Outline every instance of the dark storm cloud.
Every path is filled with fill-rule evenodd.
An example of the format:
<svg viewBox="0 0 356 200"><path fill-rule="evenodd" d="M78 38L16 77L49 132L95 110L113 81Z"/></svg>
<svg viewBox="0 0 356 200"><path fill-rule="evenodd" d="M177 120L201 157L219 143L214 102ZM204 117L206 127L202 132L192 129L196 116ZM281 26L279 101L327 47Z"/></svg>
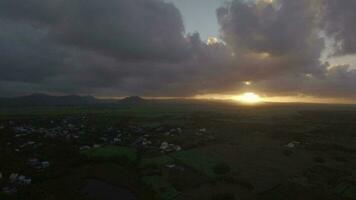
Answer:
<svg viewBox="0 0 356 200"><path fill-rule="evenodd" d="M1 51L0 60L0 80L7 81L39 82L40 82L47 77L59 73L62 69L63 71L61 58L66 54L59 49L61 48L53 48L46 39L46 30L38 30L27 24L20 23L14 24L8 21L0 19L0 26L3 29L0 33L0 53Z"/></svg>
<svg viewBox="0 0 356 200"><path fill-rule="evenodd" d="M184 28L179 11L171 4L165 3L160 0L107 0L103 1L91 0L31 0L27 1L13 0L2 0L0 3L0 16L13 20L26 21L37 27L47 28L49 32L49 37L59 43L94 50L123 59L150 59L177 60L188 55L188 46L183 38Z"/></svg>
<svg viewBox="0 0 356 200"><path fill-rule="evenodd" d="M323 78L317 78L319 79L312 78L306 81L305 83L307 87L304 87L304 93L316 93L321 96L332 97L341 97L348 98L346 97L356 98L356 70L350 67L350 65L337 65L339 66L334 66L329 69Z"/></svg>
<svg viewBox="0 0 356 200"><path fill-rule="evenodd" d="M295 95L312 95L320 97L350 98L356 98L356 70L351 68L350 65L339 65L329 68L322 77L308 76L291 76L275 77L277 78L261 81L257 87L263 91L269 93L276 93L280 95L292 96Z"/></svg>
<svg viewBox="0 0 356 200"><path fill-rule="evenodd" d="M221 27L221 32L223 40L238 54L257 54L266 55L266 59L262 60L261 67L257 66L255 67L251 66L251 70L264 71L263 76L284 73L294 73L292 74L309 73L316 74L322 72L319 61L321 51L324 47L323 39L318 36L318 31L315 25L316 21L316 17L315 10L310 0L287 1L275 1L275 4L266 3L262 1L258 3L247 3L241 0L236 0L224 8L220 8L217 13Z"/></svg>
<svg viewBox="0 0 356 200"><path fill-rule="evenodd" d="M143 95L148 96L191 96L196 94L217 93L239 93L247 89L261 91L269 95L290 95L302 93L308 95L354 97L356 74L350 66L331 66L320 61L320 56L325 47L320 32L323 30L340 41L351 40L352 28L348 27L344 29L347 34L333 31L333 21L329 20L330 12L335 7L341 10L346 9L342 5L332 6L327 9L326 4L329 0L275 0L272 5L263 0L251 1L235 0L227 3L216 11L221 28L221 38L224 42L208 45L202 41L198 33L185 34L180 13L173 5L160 0L107 0L103 1L91 0L1 0L0 5L0 25L2 29L0 36L0 90L2 96L25 94L36 92L93 94L103 96ZM252 81L253 85L246 88L242 81ZM343 45L344 53L353 51Z"/></svg>
<svg viewBox="0 0 356 200"><path fill-rule="evenodd" d="M31 90L23 84L27 83L37 90L54 92L93 93L109 90L113 93L107 95L143 94L152 91L156 94L161 94L160 91L169 91L164 88L173 88L177 90L179 83L172 83L182 81L183 75L191 70L183 65L194 65L193 41L184 35L184 28L179 11L171 4L158 0L108 0L104 1L88 0L31 0L27 1L13 0L2 0L0 4L0 18L2 22L3 31L0 36L0 49L4 52L0 56L1 71L0 80L2 85L23 87L26 92ZM11 94L9 89L1 95ZM179 94L183 92L175 91Z"/></svg>
<svg viewBox="0 0 356 200"><path fill-rule="evenodd" d="M86 93L113 96L135 94L153 96L180 96L193 95L197 92L213 89L219 90L221 86L215 82L224 80L224 75L227 51L223 46L215 45L210 47L201 41L199 34L184 36L184 28L179 11L172 5L159 0L110 0L104 1L84 0L78 0L22 1L5 0L0 2L0 15L4 19L11 21L15 24L27 24L31 31L43 32L41 40L33 40L30 47L13 43L18 48L30 48L32 52L49 60L59 60L61 64L44 62L38 66L38 70L26 63L28 59L22 59L24 63L18 63L18 66L32 70L41 80L41 82L32 81L36 90L63 93ZM18 71L15 77L1 80L23 82L28 73ZM61 48L66 54L47 58L49 53ZM60 71L53 74L41 74L49 70ZM9 41L8 36L2 36L1 41ZM22 84L10 84L6 81L6 85L18 86ZM31 32L28 32L27 38L32 38ZM3 66L4 72L11 69ZM42 50L48 48L48 54Z"/></svg>
<svg viewBox="0 0 356 200"><path fill-rule="evenodd" d="M320 59L322 52L325 48L324 41L320 33L327 26L326 32L335 36L337 42L350 42L341 46L344 53L352 51L352 46L355 39L354 26L351 22L355 15L352 11L354 1L312 0L300 0L296 1L282 0L275 0L272 4L262 0L254 2L236 0L217 10L217 14L221 28L221 34L223 39L232 50L238 55L239 71L249 80L256 82L252 88L270 95L289 95L302 94L320 96L354 97L356 74L350 67L338 66L330 67L328 63L323 63ZM327 19L337 15L341 15L335 19ZM338 20L341 20L338 28Z"/></svg>
<svg viewBox="0 0 356 200"><path fill-rule="evenodd" d="M355 24L356 16L356 11L355 13L356 5L356 1L352 0L325 0L323 6L323 19L322 23L327 34L329 36L335 40L335 41L336 55L351 54L356 54L356 22Z"/></svg>

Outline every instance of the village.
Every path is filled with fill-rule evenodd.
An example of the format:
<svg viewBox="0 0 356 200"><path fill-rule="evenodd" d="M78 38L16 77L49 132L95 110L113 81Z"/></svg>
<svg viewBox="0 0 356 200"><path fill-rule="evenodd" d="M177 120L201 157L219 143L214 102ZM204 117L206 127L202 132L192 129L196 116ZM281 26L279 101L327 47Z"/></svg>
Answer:
<svg viewBox="0 0 356 200"><path fill-rule="evenodd" d="M24 115L13 115L3 116L0 121L0 199L89 199L115 199L119 197L125 200L139 199L166 200L202 199L215 200L256 199L282 199L289 194L293 200L300 197L306 199L341 199L350 200L355 199L355 153L351 119L345 121L342 113L335 112L335 121L340 124L349 124L349 126L338 126L342 131L336 131L335 125L328 125L328 118L316 117L314 112L289 113L281 108L272 116L268 107L241 111L235 110L221 112L222 108L212 111L206 108L205 113L188 110L183 113L177 113L172 111L146 115L147 104L129 115L120 110L110 113L85 108L76 113L60 114L39 113ZM331 139L333 134L342 133L337 141ZM304 124L306 119L312 121L309 126ZM61 108L56 108L56 113L62 113Z"/></svg>
<svg viewBox="0 0 356 200"><path fill-rule="evenodd" d="M184 134L184 130L179 127L169 127L145 128L135 125L129 125L124 127L106 126L102 126L98 127L89 123L86 115L76 117L70 117L53 120L52 119L32 120L25 121L21 120L16 121L10 120L1 123L0 130L3 138L7 140L1 140L1 150L14 156L11 160L19 166L12 168L10 166L0 169L0 184L2 192L9 196L14 195L22 189L27 187L35 182L37 177L44 173L55 169L57 160L55 156L45 153L50 146L62 145L71 146L71 149L75 149L79 155L83 155L87 152L108 148L111 148L113 152L125 148L129 148L133 150L142 157L146 155L163 155L168 153L181 151L186 145L171 143L172 139L180 137ZM200 128L194 131L194 137L203 142L212 141L216 138L205 128ZM184 170L184 167L178 165L172 161L165 164L165 168ZM114 159L115 155L111 156L110 159Z"/></svg>

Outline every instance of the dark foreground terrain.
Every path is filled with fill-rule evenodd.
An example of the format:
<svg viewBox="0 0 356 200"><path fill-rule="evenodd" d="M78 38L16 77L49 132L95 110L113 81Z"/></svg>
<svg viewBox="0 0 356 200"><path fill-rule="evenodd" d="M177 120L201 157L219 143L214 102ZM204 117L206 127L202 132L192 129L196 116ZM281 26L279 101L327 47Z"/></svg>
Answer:
<svg viewBox="0 0 356 200"><path fill-rule="evenodd" d="M230 103L156 101L154 102L122 105L72 106L23 107L1 108L0 116L0 199L53 200L85 199L116 200L146 199L209 200L257 199L286 200L321 200L356 199L356 108L352 106L308 105L269 105L243 106Z"/></svg>

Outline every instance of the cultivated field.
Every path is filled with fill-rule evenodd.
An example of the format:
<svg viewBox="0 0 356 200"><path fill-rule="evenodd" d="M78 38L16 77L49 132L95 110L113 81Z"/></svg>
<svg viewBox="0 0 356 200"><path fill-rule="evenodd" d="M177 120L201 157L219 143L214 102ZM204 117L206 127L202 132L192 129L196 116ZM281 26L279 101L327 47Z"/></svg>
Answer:
<svg viewBox="0 0 356 200"><path fill-rule="evenodd" d="M125 199L201 200L266 199L276 200L356 199L356 107L347 105L281 104L264 104L252 106L244 106L229 102L214 102L157 100L144 103L125 105L76 106L5 108L0 109L0 199L52 200L63 199Z"/></svg>

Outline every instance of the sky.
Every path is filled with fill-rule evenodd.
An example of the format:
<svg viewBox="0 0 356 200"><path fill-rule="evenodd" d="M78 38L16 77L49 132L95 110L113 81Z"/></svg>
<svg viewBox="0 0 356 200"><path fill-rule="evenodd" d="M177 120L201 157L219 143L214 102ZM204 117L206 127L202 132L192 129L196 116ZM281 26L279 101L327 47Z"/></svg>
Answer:
<svg viewBox="0 0 356 200"><path fill-rule="evenodd" d="M289 98L330 99L356 101L356 25L354 21L356 17L356 1L352 0L231 0L227 1L219 0L72 0L0 0L0 7L0 78L0 96L16 96L34 93L94 95L100 97L117 97L133 95L156 97L188 97L207 96L222 97L252 92L267 98Z"/></svg>
<svg viewBox="0 0 356 200"><path fill-rule="evenodd" d="M186 32L189 33L199 32L202 39L206 40L210 37L218 37L220 28L217 20L216 13L217 9L224 4L225 0L167 0L167 2L172 2L180 10L185 28Z"/></svg>

